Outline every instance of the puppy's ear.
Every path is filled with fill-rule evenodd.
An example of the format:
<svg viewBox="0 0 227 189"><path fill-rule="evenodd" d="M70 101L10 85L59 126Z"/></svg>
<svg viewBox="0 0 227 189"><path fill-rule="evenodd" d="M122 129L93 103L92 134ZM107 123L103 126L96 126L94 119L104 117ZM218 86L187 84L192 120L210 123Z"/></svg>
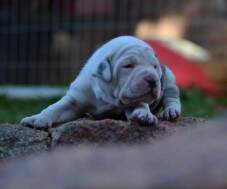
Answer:
<svg viewBox="0 0 227 189"><path fill-rule="evenodd" d="M111 81L112 76L111 71L111 66L109 62L105 60L106 61L101 62L99 66L98 65L97 74L96 76L102 79L107 82Z"/></svg>

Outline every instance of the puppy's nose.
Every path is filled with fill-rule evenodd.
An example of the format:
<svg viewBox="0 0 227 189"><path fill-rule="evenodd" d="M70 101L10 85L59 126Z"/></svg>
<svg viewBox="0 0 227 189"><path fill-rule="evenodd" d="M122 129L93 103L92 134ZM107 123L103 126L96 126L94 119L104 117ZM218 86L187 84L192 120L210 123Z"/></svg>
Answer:
<svg viewBox="0 0 227 189"><path fill-rule="evenodd" d="M148 83L150 88L156 88L157 86L156 81L154 80L149 80L147 81Z"/></svg>
<svg viewBox="0 0 227 189"><path fill-rule="evenodd" d="M156 82L153 78L147 76L143 78L148 84L150 88L156 88L157 87L157 83Z"/></svg>

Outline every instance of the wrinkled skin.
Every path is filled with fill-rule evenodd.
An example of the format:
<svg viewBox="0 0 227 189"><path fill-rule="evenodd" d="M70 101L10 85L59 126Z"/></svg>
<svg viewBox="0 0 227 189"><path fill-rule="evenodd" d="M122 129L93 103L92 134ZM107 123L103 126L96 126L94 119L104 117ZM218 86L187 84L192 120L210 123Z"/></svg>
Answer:
<svg viewBox="0 0 227 189"><path fill-rule="evenodd" d="M179 96L179 91L175 83L175 79L171 71L167 68L161 66L152 49L144 42L136 38L128 36L124 36L116 38L105 44L96 51L88 61L79 75L71 85L68 91L64 97L54 104L46 108L40 113L23 119L22 124L40 128L50 127L54 124L62 123L76 119L86 113L89 113L94 116L99 116L112 109L116 114L124 112L127 119L131 121L136 121L144 125L155 125L158 121L157 117L152 112L153 104L160 101L163 110L158 115L160 119L171 120L175 119L181 114L181 106Z"/></svg>

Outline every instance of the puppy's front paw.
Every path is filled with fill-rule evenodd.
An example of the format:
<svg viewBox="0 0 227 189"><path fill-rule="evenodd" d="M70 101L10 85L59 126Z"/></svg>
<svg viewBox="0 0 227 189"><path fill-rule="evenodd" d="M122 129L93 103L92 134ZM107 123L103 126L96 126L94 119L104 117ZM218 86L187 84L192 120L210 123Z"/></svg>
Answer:
<svg viewBox="0 0 227 189"><path fill-rule="evenodd" d="M177 119L180 115L181 113L181 111L179 107L171 106L166 108L159 114L159 115L158 117L163 120L167 120L169 121Z"/></svg>
<svg viewBox="0 0 227 189"><path fill-rule="evenodd" d="M131 121L134 121L139 123L143 125L157 125L158 121L157 117L150 112L147 111L142 109L139 109L135 110L132 114L130 118Z"/></svg>
<svg viewBox="0 0 227 189"><path fill-rule="evenodd" d="M47 116L40 115L42 114L38 114L36 115L32 115L34 116L27 117L21 120L21 124L25 126L28 126L36 128L47 128L51 127L53 123L50 117L49 119Z"/></svg>

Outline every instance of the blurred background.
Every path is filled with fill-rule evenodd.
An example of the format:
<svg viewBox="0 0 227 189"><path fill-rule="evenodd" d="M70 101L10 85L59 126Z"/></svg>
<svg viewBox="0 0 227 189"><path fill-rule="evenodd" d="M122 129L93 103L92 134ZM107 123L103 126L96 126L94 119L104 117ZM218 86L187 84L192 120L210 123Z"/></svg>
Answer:
<svg viewBox="0 0 227 189"><path fill-rule="evenodd" d="M148 42L156 51L161 63L165 64L171 68L176 76L177 82L181 89L181 96L183 104L183 115L210 118L226 113L227 105L227 0L107 0L0 0L0 122L17 122L23 117L37 112L58 99L65 91L70 82L75 78L83 65L95 49L108 40L121 35L134 35Z"/></svg>

